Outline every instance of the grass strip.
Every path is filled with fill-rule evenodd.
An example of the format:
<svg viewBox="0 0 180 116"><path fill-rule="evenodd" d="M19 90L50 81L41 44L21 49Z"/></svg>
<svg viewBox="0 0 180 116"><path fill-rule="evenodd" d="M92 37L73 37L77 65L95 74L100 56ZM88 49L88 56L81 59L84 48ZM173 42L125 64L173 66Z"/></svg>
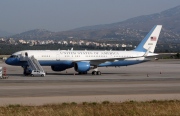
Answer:
<svg viewBox="0 0 180 116"><path fill-rule="evenodd" d="M85 102L78 104L74 102L70 103L54 104L50 104L39 106L25 106L17 104L18 105L12 105L4 106L0 107L0 116L93 116L91 115L98 116L138 116L157 115L161 115L165 116L174 115L180 115L180 101L176 100L164 101L158 101L154 100L152 101L142 102L130 101L119 103L110 103L109 101L105 101L101 103L95 102L90 102L92 103Z"/></svg>

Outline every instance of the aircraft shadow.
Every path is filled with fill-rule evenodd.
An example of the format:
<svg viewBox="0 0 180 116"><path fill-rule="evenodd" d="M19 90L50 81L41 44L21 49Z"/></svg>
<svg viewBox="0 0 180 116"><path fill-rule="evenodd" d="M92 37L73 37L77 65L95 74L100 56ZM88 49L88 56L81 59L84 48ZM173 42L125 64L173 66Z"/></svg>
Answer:
<svg viewBox="0 0 180 116"><path fill-rule="evenodd" d="M72 73L47 73L47 75L93 75L90 73L86 74L82 74L74 73L76 74ZM102 73L102 75L107 75L120 74L129 74L127 73Z"/></svg>
<svg viewBox="0 0 180 116"><path fill-rule="evenodd" d="M81 76L82 75L83 76L87 76L85 75L89 76L93 75L90 73L86 74L82 74L74 73L76 74L72 73L47 73L45 74L49 76L52 75L58 75L56 76L61 75L65 75L63 76L68 75L77 75ZM102 75L114 75L112 74L118 75L116 74L122 75L127 74L129 73L109 73L105 72L107 73L102 73ZM7 74L7 76L11 76L24 77L29 77L22 74ZM29 76L30 76L30 75L29 74Z"/></svg>

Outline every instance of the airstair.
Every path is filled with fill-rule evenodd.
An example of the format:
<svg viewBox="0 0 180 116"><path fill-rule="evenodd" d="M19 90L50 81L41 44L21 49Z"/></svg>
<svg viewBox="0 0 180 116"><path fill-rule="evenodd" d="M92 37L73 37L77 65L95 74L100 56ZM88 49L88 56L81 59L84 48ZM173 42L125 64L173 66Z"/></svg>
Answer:
<svg viewBox="0 0 180 116"><path fill-rule="evenodd" d="M30 57L26 57L26 59L28 63L30 69L33 70L38 70L44 72L43 68L42 67L37 60L38 59L33 58L35 57L33 56Z"/></svg>
<svg viewBox="0 0 180 116"><path fill-rule="evenodd" d="M27 61L28 65L28 69L33 70L38 70L44 72L43 68L41 66L37 60L37 59L34 58L34 56L26 56L23 54L21 54L20 57L20 61Z"/></svg>

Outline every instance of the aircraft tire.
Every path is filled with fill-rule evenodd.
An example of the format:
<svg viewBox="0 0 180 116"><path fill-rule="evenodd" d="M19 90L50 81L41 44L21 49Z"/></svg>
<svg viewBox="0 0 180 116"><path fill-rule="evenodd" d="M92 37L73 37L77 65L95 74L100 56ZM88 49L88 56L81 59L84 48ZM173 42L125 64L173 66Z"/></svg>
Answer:
<svg viewBox="0 0 180 116"><path fill-rule="evenodd" d="M101 72L99 71L96 72L97 75L101 75Z"/></svg>
<svg viewBox="0 0 180 116"><path fill-rule="evenodd" d="M92 71L92 75L96 75L96 71Z"/></svg>
<svg viewBox="0 0 180 116"><path fill-rule="evenodd" d="M33 76L35 75L31 74L32 77L35 77Z"/></svg>

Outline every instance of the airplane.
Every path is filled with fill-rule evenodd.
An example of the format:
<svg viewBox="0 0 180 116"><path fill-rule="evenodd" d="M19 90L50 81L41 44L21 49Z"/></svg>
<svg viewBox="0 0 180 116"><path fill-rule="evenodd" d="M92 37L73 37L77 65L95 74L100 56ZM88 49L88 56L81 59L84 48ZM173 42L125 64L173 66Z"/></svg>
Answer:
<svg viewBox="0 0 180 116"><path fill-rule="evenodd" d="M140 43L134 50L126 51L112 51L114 50L105 51L99 50L101 51L93 50L72 50L74 49L68 50L29 50L19 51L15 53L12 54L5 62L6 64L16 66L22 66L24 70L24 74L26 74L26 71L29 64L28 64L27 60L22 60L22 56L23 58L30 57L34 57L38 62L41 66L51 66L52 71L63 71L70 68L74 68L74 70L80 74L87 74L88 70L93 70L91 75L101 75L101 73L98 69L98 67L112 67L125 66L137 64L149 61L148 57L155 56L159 54L154 53L155 48L158 40L162 25L155 25L151 30Z"/></svg>

